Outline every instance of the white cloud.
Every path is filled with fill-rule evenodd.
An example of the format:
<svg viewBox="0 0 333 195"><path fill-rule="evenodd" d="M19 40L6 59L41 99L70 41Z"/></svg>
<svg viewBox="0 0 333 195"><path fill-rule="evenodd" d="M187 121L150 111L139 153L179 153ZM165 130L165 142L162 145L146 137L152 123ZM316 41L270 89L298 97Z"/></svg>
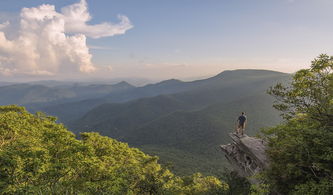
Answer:
<svg viewBox="0 0 333 195"><path fill-rule="evenodd" d="M61 11L64 16L66 21L65 28L66 32L73 33L80 33L84 34L89 37L94 38L98 38L123 34L129 29L133 27L128 18L122 15L118 15L119 20L120 18L120 23L116 24L106 22L99 24L93 25L89 25L86 23L92 19L89 13L87 8L87 4L85 0L81 0L80 2L63 8L62 7Z"/></svg>
<svg viewBox="0 0 333 195"><path fill-rule="evenodd" d="M121 15L121 22L117 24L105 23L93 25L86 24L91 18L88 9L87 4L85 0L79 1L81 2L62 8L61 12L56 12L54 5L42 5L38 7L28 8L22 8L20 15L20 22L19 29L15 30L20 33L13 39L9 39L6 33L1 30L11 24L6 22L0 25L0 74L7 75L21 74L34 75L56 75L57 73L94 72L97 68L92 62L92 56L86 43L86 37L98 38L108 36L113 36L118 34L122 34L132 27L127 17Z"/></svg>
<svg viewBox="0 0 333 195"><path fill-rule="evenodd" d="M93 45L88 45L89 49L100 50L115 50L115 48L103 46Z"/></svg>
<svg viewBox="0 0 333 195"><path fill-rule="evenodd" d="M0 23L0 30L5 28L9 25L9 21L7 21L3 23Z"/></svg>

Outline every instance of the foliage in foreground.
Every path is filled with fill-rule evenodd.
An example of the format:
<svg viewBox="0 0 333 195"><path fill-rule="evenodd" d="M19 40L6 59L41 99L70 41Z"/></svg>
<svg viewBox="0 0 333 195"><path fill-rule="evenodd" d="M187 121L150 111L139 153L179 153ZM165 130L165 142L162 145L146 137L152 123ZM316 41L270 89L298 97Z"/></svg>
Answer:
<svg viewBox="0 0 333 195"><path fill-rule="evenodd" d="M279 84L269 90L269 93L277 97L278 103L273 106L282 112L285 119L284 123L273 128L264 131L269 141L269 145L268 154L271 162L270 167L264 174L264 178L272 191L277 191L283 194L333 194L333 56L322 55L312 62L311 68L298 71L294 76L291 85L287 86Z"/></svg>
<svg viewBox="0 0 333 195"><path fill-rule="evenodd" d="M0 106L0 194L7 194L222 194L228 189L228 185L211 176L205 177L198 173L191 176L183 177L176 176L167 169L160 166L157 162L157 158L145 154L137 149L128 147L128 145L107 137L103 137L96 133L82 133L80 141L61 124L57 124L54 117L47 116L41 113L33 114L28 113L23 107L13 106Z"/></svg>
<svg viewBox="0 0 333 195"><path fill-rule="evenodd" d="M224 181L228 184L229 188L227 192L228 195L247 195L251 193L251 185L246 177L242 177L235 171L227 169L224 169L224 171L221 176L221 179Z"/></svg>

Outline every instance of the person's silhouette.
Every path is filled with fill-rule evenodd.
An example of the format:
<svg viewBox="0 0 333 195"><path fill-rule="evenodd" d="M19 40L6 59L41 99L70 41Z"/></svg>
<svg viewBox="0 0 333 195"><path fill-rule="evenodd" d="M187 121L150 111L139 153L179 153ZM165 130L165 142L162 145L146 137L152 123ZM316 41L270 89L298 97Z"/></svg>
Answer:
<svg viewBox="0 0 333 195"><path fill-rule="evenodd" d="M246 116L244 112L243 111L239 117L238 116L237 123L238 123L236 131L237 134L241 134L242 136L244 135L245 125L247 121L247 120Z"/></svg>

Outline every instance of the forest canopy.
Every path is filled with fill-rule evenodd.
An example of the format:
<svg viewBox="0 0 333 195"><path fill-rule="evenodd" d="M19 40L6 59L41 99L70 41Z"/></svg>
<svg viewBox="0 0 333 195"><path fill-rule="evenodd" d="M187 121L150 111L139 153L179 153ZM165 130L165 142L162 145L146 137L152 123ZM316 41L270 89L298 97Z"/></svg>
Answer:
<svg viewBox="0 0 333 195"><path fill-rule="evenodd" d="M131 148L126 144L107 137L101 136L96 133L82 133L79 140L61 124L56 124L56 118L41 113L31 114L22 107L12 106L0 106L0 194L7 194L220 194L226 192L228 185L212 176L204 176L199 173L185 177L179 177L157 163L158 158L146 154L135 148Z"/></svg>

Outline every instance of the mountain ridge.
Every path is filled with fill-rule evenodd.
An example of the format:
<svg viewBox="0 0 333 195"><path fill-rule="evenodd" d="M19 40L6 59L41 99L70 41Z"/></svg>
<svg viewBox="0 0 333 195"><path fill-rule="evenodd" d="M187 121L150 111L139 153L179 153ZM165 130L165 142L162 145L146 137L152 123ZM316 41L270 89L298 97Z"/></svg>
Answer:
<svg viewBox="0 0 333 195"><path fill-rule="evenodd" d="M247 132L253 135L261 128L276 124L281 121L279 115L271 106L274 99L266 94L266 90L275 83L289 78L289 74L279 73L269 71L264 75L265 71L249 71L243 70L234 72L198 81L193 81L195 85L190 82L188 89L177 93L141 98L122 103L107 103L96 107L87 113L68 127L77 134L77 130L84 131L96 131L100 133L128 143L133 146L141 148L145 152L160 156L162 161L170 159L174 162L180 163L176 160L164 155L170 155L171 151L176 151L180 154L173 154L176 156L189 156L192 160L197 158L201 163L203 158L216 159L209 165L215 167L217 171L222 169L221 165L225 160L221 154L217 152L219 150L218 145L229 142L228 132L233 131L238 114L243 111L249 112L250 126ZM188 171L193 170L207 173L211 168L201 164L186 170ZM168 110L159 109L161 105L165 106ZM177 165L175 169L176 170L185 165Z"/></svg>

